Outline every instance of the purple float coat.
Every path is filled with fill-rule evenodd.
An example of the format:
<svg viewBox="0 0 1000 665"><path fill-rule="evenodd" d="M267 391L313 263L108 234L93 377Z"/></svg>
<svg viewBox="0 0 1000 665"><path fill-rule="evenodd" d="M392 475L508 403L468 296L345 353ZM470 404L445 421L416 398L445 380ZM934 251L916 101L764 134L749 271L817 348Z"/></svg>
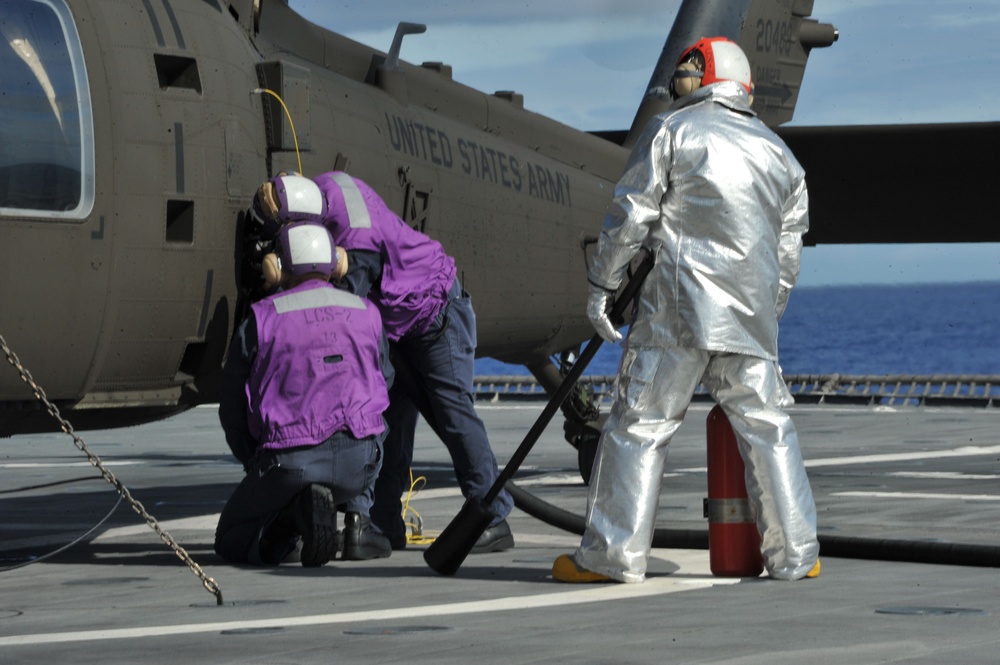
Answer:
<svg viewBox="0 0 1000 665"><path fill-rule="evenodd" d="M337 245L349 251L358 250L379 253L382 266L381 280L369 297L378 305L387 337L393 342L412 332L419 334L425 330L448 302L448 292L456 276L455 261L446 254L440 243L413 229L387 207L383 200L366 183L343 172L335 171L319 175L314 179L324 196L326 209L323 221L331 233Z"/></svg>
<svg viewBox="0 0 1000 665"><path fill-rule="evenodd" d="M378 310L369 302L317 279L304 283L253 304L259 348L246 385L250 434L265 448L276 449L319 444L338 431L346 429L358 439L382 432L384 428L382 414L388 405L387 389L381 366L379 347L381 321Z"/></svg>

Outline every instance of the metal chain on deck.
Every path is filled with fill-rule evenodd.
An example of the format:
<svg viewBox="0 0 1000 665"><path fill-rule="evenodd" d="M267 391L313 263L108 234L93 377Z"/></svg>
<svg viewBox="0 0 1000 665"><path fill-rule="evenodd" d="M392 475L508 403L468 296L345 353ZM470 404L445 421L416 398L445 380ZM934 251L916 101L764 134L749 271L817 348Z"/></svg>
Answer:
<svg viewBox="0 0 1000 665"><path fill-rule="evenodd" d="M50 415L59 423L62 430L71 436L76 447L86 455L91 465L98 469L105 480L114 486L119 495L129 502L134 511L156 532L162 542L168 546L189 568L201 581L204 587L216 597L217 605L223 605L222 589L214 579L206 575L202 568L191 557L159 524L155 518L147 512L142 503L132 497L130 492L102 462L98 456L89 450L85 443L75 432L71 424L62 417L58 409L47 397L44 391L33 379L29 371L23 366L18 358L8 346L4 337L0 334L0 345L8 361L19 373L22 380L30 386L36 398L44 404Z"/></svg>

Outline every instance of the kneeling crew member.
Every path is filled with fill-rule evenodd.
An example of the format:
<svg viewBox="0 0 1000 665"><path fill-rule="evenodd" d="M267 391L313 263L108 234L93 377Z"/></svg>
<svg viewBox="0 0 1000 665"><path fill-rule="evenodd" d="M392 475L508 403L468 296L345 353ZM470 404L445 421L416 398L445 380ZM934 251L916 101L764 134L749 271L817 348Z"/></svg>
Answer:
<svg viewBox="0 0 1000 665"><path fill-rule="evenodd" d="M371 529L369 514L374 484L380 468L386 425L383 414L388 405L388 387L392 374L379 311L372 303L333 286L328 279L345 271L328 230L316 223L284 226L279 233L277 252L265 260L265 277L281 286L282 290L257 302L237 332L225 363L219 414L231 450L248 472L223 509L216 532L215 551L229 562L274 565L292 559L300 541L302 566L321 566L335 556L338 546L336 505L351 502L345 518L343 559L365 559L390 556L389 542Z"/></svg>

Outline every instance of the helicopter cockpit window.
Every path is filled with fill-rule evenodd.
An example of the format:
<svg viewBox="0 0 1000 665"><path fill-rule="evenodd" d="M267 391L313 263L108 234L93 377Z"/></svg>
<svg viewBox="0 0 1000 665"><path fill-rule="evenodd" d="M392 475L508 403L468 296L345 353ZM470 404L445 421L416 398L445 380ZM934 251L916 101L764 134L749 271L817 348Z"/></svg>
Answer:
<svg viewBox="0 0 1000 665"><path fill-rule="evenodd" d="M63 0L0 0L0 166L0 215L6 216L65 219L83 219L91 212L94 195L94 139L89 87L82 50L71 12Z"/></svg>

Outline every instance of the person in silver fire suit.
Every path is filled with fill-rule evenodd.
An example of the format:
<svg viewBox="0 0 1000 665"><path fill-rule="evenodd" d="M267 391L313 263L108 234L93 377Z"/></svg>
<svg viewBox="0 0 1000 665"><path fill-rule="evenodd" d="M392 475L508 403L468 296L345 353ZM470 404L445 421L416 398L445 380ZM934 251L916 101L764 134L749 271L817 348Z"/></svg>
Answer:
<svg viewBox="0 0 1000 665"><path fill-rule="evenodd" d="M669 111L653 119L641 135L616 188L589 272L588 316L603 339L613 342L621 339L605 312L631 261L642 249L655 253L655 265L639 292L619 369L613 406L603 430L590 486L585 532L578 550L555 560L552 577L563 582L617 581L635 584L644 580L668 446L700 382L723 408L735 432L744 461L751 509L762 537L762 555L769 576L788 581L819 574L816 510L793 423L783 408L792 403L777 362L778 323L798 276L802 237L808 227L808 198L803 169L786 146L752 111L750 64L738 45L725 38L702 39L681 55L670 89L675 100Z"/></svg>

